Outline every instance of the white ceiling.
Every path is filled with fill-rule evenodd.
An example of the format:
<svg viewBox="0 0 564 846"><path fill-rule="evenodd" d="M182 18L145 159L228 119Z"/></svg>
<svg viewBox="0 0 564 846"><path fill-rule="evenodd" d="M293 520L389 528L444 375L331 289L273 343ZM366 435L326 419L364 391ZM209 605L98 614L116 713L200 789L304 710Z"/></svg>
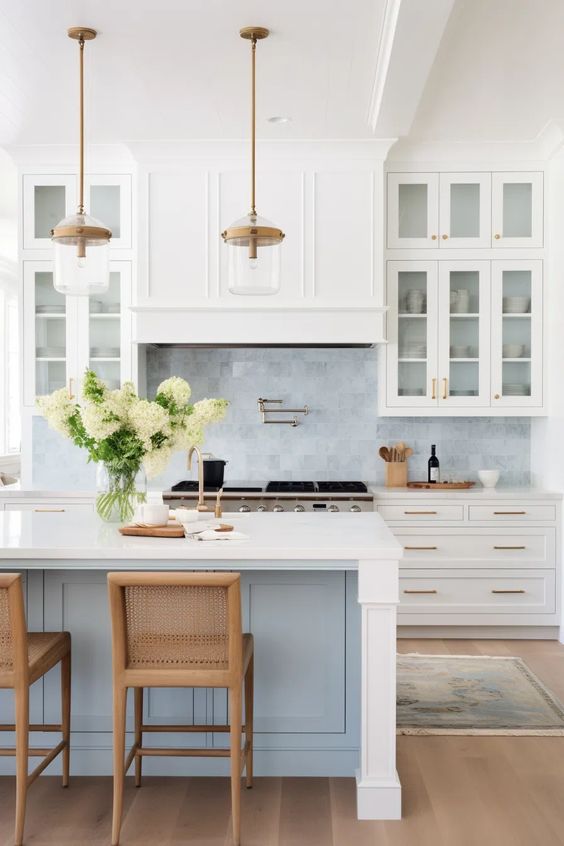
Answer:
<svg viewBox="0 0 564 846"><path fill-rule="evenodd" d="M550 120L564 117L564 0L457 0L447 25L412 125L410 135L411 140L472 142L477 141L526 141L535 139Z"/></svg>
<svg viewBox="0 0 564 846"><path fill-rule="evenodd" d="M255 24L270 27L272 37L258 45L258 133L271 138L318 138L363 137L371 135L367 115L385 0L280 0L276 3L254 0L19 0L0 0L0 144L64 144L76 140L78 67L78 47L66 37L67 26L85 24L98 29L99 39L86 45L87 115L89 141L95 143L203 138L243 138L248 136L250 100L250 46L237 35L241 26ZM291 115L290 125L274 126L265 121L271 115Z"/></svg>

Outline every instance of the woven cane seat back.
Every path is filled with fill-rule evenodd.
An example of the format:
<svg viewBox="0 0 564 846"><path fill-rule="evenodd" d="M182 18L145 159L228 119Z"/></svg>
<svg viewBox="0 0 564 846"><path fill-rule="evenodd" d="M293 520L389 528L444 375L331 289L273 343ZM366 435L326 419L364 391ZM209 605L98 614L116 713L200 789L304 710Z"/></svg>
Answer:
<svg viewBox="0 0 564 846"><path fill-rule="evenodd" d="M11 670L13 666L13 637L11 629L9 612L8 593L7 588L0 588L0 669L5 670Z"/></svg>
<svg viewBox="0 0 564 846"><path fill-rule="evenodd" d="M228 607L226 587L190 585L132 585L124 588L127 659L127 666L131 668L152 667L205 668L228 669Z"/></svg>

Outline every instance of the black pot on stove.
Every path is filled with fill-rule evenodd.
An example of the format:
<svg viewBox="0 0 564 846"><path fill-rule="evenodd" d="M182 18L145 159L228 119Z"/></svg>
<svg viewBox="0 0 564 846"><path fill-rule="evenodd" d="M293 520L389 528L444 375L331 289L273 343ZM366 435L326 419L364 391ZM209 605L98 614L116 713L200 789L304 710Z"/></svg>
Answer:
<svg viewBox="0 0 564 846"><path fill-rule="evenodd" d="M225 466L227 461L215 458L212 454L204 454L203 459L203 466L204 490L219 489L223 487Z"/></svg>

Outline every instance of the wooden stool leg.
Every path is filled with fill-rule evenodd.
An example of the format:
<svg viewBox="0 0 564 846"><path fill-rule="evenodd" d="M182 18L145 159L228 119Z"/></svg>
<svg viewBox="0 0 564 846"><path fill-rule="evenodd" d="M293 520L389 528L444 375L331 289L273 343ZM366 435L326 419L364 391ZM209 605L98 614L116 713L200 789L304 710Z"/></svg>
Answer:
<svg viewBox="0 0 564 846"><path fill-rule="evenodd" d="M238 686L229 690L230 747L231 779L232 817L233 842L234 846L240 846L240 806L241 784L241 741L242 707L241 683Z"/></svg>
<svg viewBox="0 0 564 846"><path fill-rule="evenodd" d="M70 758L70 732L71 710L71 655L70 651L61 659L61 694L62 712L61 716L62 738L66 745L65 746L62 753L62 786L66 788L69 784Z"/></svg>
<svg viewBox="0 0 564 846"><path fill-rule="evenodd" d="M142 732L141 728L143 720L143 688L134 688L135 725L134 743L142 747ZM135 770L135 786L140 788L142 775L142 756L136 756L134 760Z"/></svg>
<svg viewBox="0 0 564 846"><path fill-rule="evenodd" d="M126 708L127 694L127 689L121 686L114 686L113 697L113 808L112 831L112 846L119 846L119 841L123 804L125 749Z"/></svg>
<svg viewBox="0 0 564 846"><path fill-rule="evenodd" d="M252 788L253 784L253 710L254 688L254 655L250 659L245 677L245 738L247 746L246 757L246 785L247 789Z"/></svg>
<svg viewBox="0 0 564 846"><path fill-rule="evenodd" d="M21 846L23 839L28 779L29 720L29 689L27 685L21 686L15 688L15 703L16 751L16 809L15 836L14 840L15 846Z"/></svg>

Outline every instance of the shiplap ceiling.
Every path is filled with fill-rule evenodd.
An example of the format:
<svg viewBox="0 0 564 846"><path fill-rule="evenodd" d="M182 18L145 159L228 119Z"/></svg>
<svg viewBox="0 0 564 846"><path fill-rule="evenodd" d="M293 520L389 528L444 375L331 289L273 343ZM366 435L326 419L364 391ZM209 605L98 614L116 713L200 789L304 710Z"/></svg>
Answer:
<svg viewBox="0 0 564 846"><path fill-rule="evenodd" d="M283 0L277 3L260 0L0 0L0 146L76 143L77 130L77 47L66 36L66 27L80 23L98 28L100 37L86 48L88 140L93 143L247 138L249 129L249 47L238 36L239 27L253 23L270 27L272 38L258 46L258 135L267 139L401 137L418 142L528 141L537 137L548 121L564 117L564 0ZM283 125L268 124L266 117L287 114L293 122Z"/></svg>
<svg viewBox="0 0 564 846"><path fill-rule="evenodd" d="M0 0L0 144L56 144L73 142L76 135L78 47L66 37L67 26L83 24L99 30L98 40L86 45L86 68L89 141L100 143L145 140L247 137L249 130L250 46L238 37L239 27L251 24L269 26L273 35L258 46L258 133L265 137L333 138L371 136L367 116L385 0L283 0L277 3L252 0L23 0ZM265 121L271 115L290 115L292 123L276 127Z"/></svg>

